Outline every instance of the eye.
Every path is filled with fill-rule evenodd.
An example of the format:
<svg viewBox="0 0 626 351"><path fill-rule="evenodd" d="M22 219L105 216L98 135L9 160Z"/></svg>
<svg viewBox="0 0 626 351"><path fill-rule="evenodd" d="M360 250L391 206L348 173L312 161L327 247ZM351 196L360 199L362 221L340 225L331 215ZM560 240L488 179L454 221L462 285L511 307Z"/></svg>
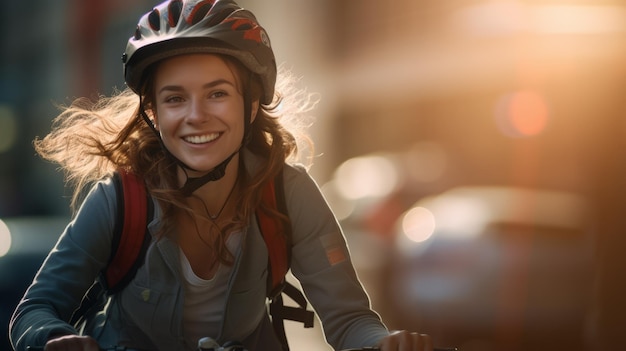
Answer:
<svg viewBox="0 0 626 351"><path fill-rule="evenodd" d="M170 96L166 96L163 100L164 103L171 103L169 104L179 103L184 101L182 97L177 95L174 95Z"/></svg>
<svg viewBox="0 0 626 351"><path fill-rule="evenodd" d="M216 91L212 93L211 92L210 98L217 99L222 98L227 96L229 94L225 91Z"/></svg>

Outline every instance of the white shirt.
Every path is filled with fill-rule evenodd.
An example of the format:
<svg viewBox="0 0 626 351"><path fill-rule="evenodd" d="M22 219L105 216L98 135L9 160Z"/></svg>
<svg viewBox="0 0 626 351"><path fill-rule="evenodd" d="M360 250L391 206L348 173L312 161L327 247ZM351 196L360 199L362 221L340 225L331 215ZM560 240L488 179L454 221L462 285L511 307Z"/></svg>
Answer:
<svg viewBox="0 0 626 351"><path fill-rule="evenodd" d="M185 337L190 346L195 347L199 339L203 337L209 337L216 338L220 331L220 327L223 317L224 307L226 302L228 281L234 267L221 264L220 263L215 274L211 279L204 279L199 277L194 273L192 268L182 249L180 251L180 259L183 276L185 280L183 285L185 294L183 316L183 325ZM226 245L233 255L236 255L240 249L241 243L241 232L230 233Z"/></svg>

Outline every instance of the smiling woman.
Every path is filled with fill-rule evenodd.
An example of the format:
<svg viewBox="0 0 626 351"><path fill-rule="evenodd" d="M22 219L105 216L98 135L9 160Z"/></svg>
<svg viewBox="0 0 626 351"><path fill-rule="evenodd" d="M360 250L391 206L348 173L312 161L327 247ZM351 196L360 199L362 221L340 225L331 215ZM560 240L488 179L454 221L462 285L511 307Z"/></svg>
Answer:
<svg viewBox="0 0 626 351"><path fill-rule="evenodd" d="M430 336L408 331L390 332L373 309L351 262L342 230L314 180L303 166L287 161L297 152L298 138L284 123L305 113L311 99L298 94L285 98L277 68L269 37L254 15L231 0L171 0L158 5L141 18L122 58L128 90L88 105L82 101L64 110L55 120L51 134L35 142L36 150L46 159L59 163L75 187L74 204L80 207L40 269L13 316L10 332L15 349L45 345L46 350L96 350L97 343L146 350L196 350L199 341L208 336L220 343L240 340L247 350L288 350L288 344L268 300L282 301L280 295L272 294L274 281L283 280L267 265L286 257L292 272L307 293L306 298L318 313L328 342L336 349L380 346L382 351L431 351ZM84 297L115 254L117 228L129 222L120 223L117 214L123 207L125 217L140 216L126 200L127 187L119 191L116 172L142 180L152 209L145 247L127 284L100 299L109 308L95 313L107 320L79 331L71 322ZM284 244L281 250L267 244L267 223L272 223L275 234Z"/></svg>
<svg viewBox="0 0 626 351"><path fill-rule="evenodd" d="M198 176L215 168L224 160L233 155L232 162L238 162L237 152L242 145L244 134L244 106L239 75L221 56L207 54L179 56L160 62L155 78L156 100L154 112L154 124L167 149L191 171L190 176ZM253 103L252 112L258 108L258 99Z"/></svg>

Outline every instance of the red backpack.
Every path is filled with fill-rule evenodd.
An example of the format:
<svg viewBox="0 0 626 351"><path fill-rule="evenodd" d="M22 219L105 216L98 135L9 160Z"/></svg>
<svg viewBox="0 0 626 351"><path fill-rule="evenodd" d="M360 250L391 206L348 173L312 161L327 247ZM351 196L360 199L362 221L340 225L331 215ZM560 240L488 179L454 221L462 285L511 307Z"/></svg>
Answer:
<svg viewBox="0 0 626 351"><path fill-rule="evenodd" d="M113 177L117 192L118 208L110 261L98 282L92 286L84 297L80 307L73 315L71 323L79 326L87 311L106 295L111 295L123 289L134 277L139 267L143 264L146 251L151 239L146 225L152 220L153 210L152 200L146 190L144 181L136 175L120 169ZM267 296L270 301L269 310L274 330L285 351L289 349L284 327L284 319L303 323L305 328L313 327L314 312L307 310L307 301L300 290L286 281L285 277L290 268L291 250L291 228L286 227L279 219L271 216L264 208L275 209L287 215L282 177L281 173L263 189L261 202L265 206L259 206L255 214L268 251L268 287ZM298 304L298 307L284 306L282 292Z"/></svg>

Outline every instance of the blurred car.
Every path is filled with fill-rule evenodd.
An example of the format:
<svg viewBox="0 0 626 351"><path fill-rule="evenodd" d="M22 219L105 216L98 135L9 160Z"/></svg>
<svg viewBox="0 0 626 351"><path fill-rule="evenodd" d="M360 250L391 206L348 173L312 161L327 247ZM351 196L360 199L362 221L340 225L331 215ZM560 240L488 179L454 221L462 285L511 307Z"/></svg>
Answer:
<svg viewBox="0 0 626 351"><path fill-rule="evenodd" d="M17 304L23 295L46 256L55 243L68 222L68 218L46 217L26 217L19 218L0 219L0 324L4 331L0 346L0 350L12 350L8 338L8 324L11 316Z"/></svg>
<svg viewBox="0 0 626 351"><path fill-rule="evenodd" d="M525 188L477 186L455 188L438 195L422 199L399 218L398 231L381 287L386 290L383 294L394 325L431 334L438 343L454 345L465 351L480 350L584 350L585 321L587 317L593 282L593 256L587 206L584 198L572 193Z"/></svg>

